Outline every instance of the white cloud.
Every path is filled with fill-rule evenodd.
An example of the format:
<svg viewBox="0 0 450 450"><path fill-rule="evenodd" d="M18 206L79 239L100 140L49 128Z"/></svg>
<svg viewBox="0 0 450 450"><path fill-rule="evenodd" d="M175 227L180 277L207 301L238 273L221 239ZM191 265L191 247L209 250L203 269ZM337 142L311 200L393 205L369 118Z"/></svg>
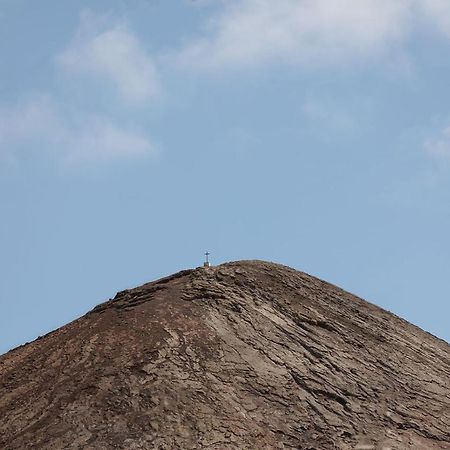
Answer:
<svg viewBox="0 0 450 450"><path fill-rule="evenodd" d="M48 96L40 95L13 107L0 109L0 154L9 157L19 152L32 151L45 151L60 160L71 163L76 162L101 162L153 156L157 153L158 149L145 134L137 130L116 125L112 119L104 117L84 117L80 124L74 124L65 117L68 113Z"/></svg>
<svg viewBox="0 0 450 450"><path fill-rule="evenodd" d="M396 61L404 60L406 44L420 24L426 30L450 37L450 1L444 0L228 0L209 19L204 35L190 42L178 53L177 60L181 65L196 69L248 69L271 63L280 63L293 65L308 69L345 67L351 64L361 64L394 55Z"/></svg>
<svg viewBox="0 0 450 450"><path fill-rule="evenodd" d="M9 144L16 142L22 142L30 140L36 140L56 142L62 140L65 133L64 127L59 119L56 106L51 97L44 95L36 95L11 107L4 107L0 109L0 144L4 152Z"/></svg>
<svg viewBox="0 0 450 450"><path fill-rule="evenodd" d="M424 147L427 154L437 161L446 161L450 162L450 125L441 131L438 135L425 141Z"/></svg>
<svg viewBox="0 0 450 450"><path fill-rule="evenodd" d="M74 163L87 162L101 162L153 156L158 152L158 148L146 134L135 127L130 127L119 123L119 117L108 112L93 112L70 102L70 96L63 96L63 102L56 93L52 95L46 94L32 95L14 105L0 107L0 156L8 158L13 158L26 152L44 152L62 162ZM85 13L82 17L78 31L70 46L57 59L68 73L93 75L103 82L108 81L117 89L121 99L134 106L138 103L147 101L158 93L159 83L155 67L135 36L123 25L111 26L102 31L102 18ZM127 113L129 121L133 112L142 114L142 109L128 108ZM89 95L96 98L97 90L88 89Z"/></svg>
<svg viewBox="0 0 450 450"><path fill-rule="evenodd" d="M208 35L193 42L181 51L179 59L182 64L196 68L219 69L223 67L242 68L254 67L269 62L279 62L293 64L311 68L340 65L355 61L360 61L398 51L409 30L413 8L413 0L237 0L228 2L223 10L209 21Z"/></svg>
<svg viewBox="0 0 450 450"><path fill-rule="evenodd" d="M355 132L357 125L355 118L347 111L334 103L334 102L311 97L306 99L302 106L302 110L305 116L315 124L320 124L321 130L326 129L345 134Z"/></svg>
<svg viewBox="0 0 450 450"><path fill-rule="evenodd" d="M426 18L430 21L433 26L437 26L439 32L450 38L450 2L447 0L419 0L419 6L422 10Z"/></svg>
<svg viewBox="0 0 450 450"><path fill-rule="evenodd" d="M118 127L108 120L103 118L93 118L90 122L83 127L68 143L68 160L71 162L91 162L108 161L118 159L138 158L155 155L157 148L144 134L131 130Z"/></svg>
<svg viewBox="0 0 450 450"><path fill-rule="evenodd" d="M68 74L92 76L102 83L106 81L117 90L122 100L128 103L135 104L147 102L160 93L160 83L157 69L152 59L146 52L139 40L125 25L115 25L102 30L97 19L87 12L82 15L80 26L75 38L65 51L56 59Z"/></svg>

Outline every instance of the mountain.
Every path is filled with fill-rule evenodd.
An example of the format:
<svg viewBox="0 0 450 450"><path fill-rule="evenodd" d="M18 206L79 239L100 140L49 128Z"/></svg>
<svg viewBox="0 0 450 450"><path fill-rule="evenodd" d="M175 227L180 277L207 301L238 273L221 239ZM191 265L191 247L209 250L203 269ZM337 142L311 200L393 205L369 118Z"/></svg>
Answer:
<svg viewBox="0 0 450 450"><path fill-rule="evenodd" d="M117 294L115 298L97 306L86 315L35 341L15 349L0 357L0 448L4 450L42 449L49 450L72 449L208 449L397 450L408 449L421 450L450 449L450 345L386 311L324 281L281 265L258 261L241 261L208 268L189 270Z"/></svg>

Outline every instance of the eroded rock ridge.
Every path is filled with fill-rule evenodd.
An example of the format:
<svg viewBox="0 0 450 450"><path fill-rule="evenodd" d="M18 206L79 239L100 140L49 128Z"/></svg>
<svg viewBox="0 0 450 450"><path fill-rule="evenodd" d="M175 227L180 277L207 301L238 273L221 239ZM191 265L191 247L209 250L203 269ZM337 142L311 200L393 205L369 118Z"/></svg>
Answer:
<svg viewBox="0 0 450 450"><path fill-rule="evenodd" d="M450 345L393 315L328 283L281 265L257 261L244 261L186 271L119 293L115 298L94 308L90 313L34 342L18 348L0 357L0 448L5 450L28 449L302 449L421 450L450 449Z"/></svg>

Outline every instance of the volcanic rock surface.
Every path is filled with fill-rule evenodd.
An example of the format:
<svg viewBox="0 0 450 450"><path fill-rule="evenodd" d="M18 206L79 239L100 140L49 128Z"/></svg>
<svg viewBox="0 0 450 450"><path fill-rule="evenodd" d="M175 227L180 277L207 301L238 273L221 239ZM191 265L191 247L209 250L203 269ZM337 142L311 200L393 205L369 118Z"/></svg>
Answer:
<svg viewBox="0 0 450 450"><path fill-rule="evenodd" d="M302 449L419 450L450 449L450 345L407 322L326 282L284 266L257 261L244 261L185 271L145 285L118 293L114 299L100 305L81 318L31 343L15 349L0 357L0 449L55 449Z"/></svg>

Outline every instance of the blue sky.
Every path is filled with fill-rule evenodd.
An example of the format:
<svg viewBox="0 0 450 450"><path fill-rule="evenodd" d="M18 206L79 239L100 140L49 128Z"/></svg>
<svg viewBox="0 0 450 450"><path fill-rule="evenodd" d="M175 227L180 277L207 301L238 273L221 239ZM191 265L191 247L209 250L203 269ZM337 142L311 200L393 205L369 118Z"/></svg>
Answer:
<svg viewBox="0 0 450 450"><path fill-rule="evenodd" d="M213 263L242 259L263 259L283 263L326 279L401 316L449 342L450 242L450 5L447 0L232 0L216 1L98 0L71 2L42 0L38 6L24 0L0 0L0 316L0 354L78 317L118 291L201 263L204 250L211 250Z"/></svg>

